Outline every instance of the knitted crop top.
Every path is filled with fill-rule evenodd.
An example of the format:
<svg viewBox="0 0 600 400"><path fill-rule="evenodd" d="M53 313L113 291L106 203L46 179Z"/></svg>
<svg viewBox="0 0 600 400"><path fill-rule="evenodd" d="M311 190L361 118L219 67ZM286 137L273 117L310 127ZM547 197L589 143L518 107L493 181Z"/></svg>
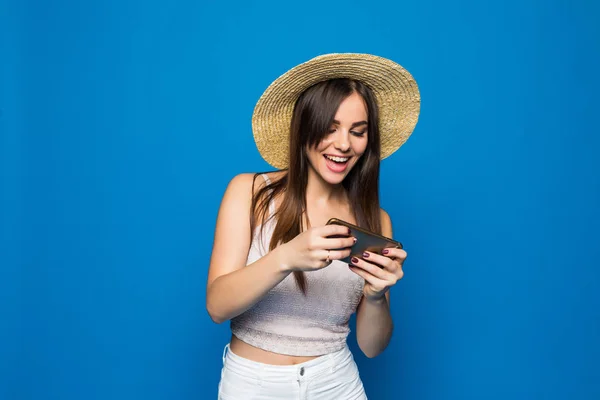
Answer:
<svg viewBox="0 0 600 400"><path fill-rule="evenodd" d="M364 279L350 271L346 263L336 260L327 267L316 271L306 272L307 292L305 296L296 284L293 274L289 274L286 278L273 288L251 308L231 320L231 331L239 339L253 346L275 353L297 356L316 356L331 353L341 349L345 346L349 330L348 322L351 315L355 312L362 295ZM247 260L247 265L253 263L267 253L275 222L274 218L269 218L264 226L263 235L260 235L260 226L256 229ZM274 205L270 203L270 216L274 211ZM269 183L268 177L264 175L265 180Z"/></svg>

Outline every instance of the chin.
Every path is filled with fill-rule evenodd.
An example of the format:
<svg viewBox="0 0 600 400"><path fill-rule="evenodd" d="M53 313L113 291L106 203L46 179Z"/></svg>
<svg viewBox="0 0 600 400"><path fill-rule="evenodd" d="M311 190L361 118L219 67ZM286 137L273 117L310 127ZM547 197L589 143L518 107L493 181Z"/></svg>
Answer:
<svg viewBox="0 0 600 400"><path fill-rule="evenodd" d="M354 163L348 165L346 169L342 172L336 172L332 171L325 165L320 165L319 171L319 175L321 176L323 180L332 185L337 185L342 183L352 169Z"/></svg>
<svg viewBox="0 0 600 400"><path fill-rule="evenodd" d="M332 177L327 175L321 175L324 180L328 183L332 185L338 185L342 183L345 178L345 176L341 177L337 176L336 177Z"/></svg>

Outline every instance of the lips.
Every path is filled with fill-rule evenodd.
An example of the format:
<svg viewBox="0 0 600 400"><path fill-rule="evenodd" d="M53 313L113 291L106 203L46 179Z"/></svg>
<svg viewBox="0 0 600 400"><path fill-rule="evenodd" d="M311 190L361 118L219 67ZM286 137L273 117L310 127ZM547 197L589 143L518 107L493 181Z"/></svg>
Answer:
<svg viewBox="0 0 600 400"><path fill-rule="evenodd" d="M341 173L345 171L348 165L349 157L341 156L328 155L324 155L325 160L327 166L329 170L335 173Z"/></svg>

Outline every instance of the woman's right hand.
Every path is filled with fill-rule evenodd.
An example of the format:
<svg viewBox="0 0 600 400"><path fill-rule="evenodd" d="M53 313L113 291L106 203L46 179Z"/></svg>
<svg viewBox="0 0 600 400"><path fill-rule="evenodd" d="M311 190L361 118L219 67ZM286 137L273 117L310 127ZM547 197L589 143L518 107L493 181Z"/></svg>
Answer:
<svg viewBox="0 0 600 400"><path fill-rule="evenodd" d="M352 245L356 242L355 238L349 236L350 232L346 226L334 224L324 226L311 228L303 232L290 241L280 246L285 258L284 263L288 271L312 271L324 268L330 264L332 260L337 260L350 256Z"/></svg>

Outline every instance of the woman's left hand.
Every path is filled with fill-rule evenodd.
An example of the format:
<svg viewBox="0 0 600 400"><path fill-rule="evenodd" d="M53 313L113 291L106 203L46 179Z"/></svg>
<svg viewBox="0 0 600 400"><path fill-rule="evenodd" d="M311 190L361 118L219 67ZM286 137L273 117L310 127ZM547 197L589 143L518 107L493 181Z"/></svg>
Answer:
<svg viewBox="0 0 600 400"><path fill-rule="evenodd" d="M382 255L370 252L363 253L362 259L353 257L349 266L350 270L365 279L365 285L363 291L363 295L369 300L377 300L383 298L386 292L400 280L403 276L403 264L407 256L406 250L397 248L390 248L382 250Z"/></svg>

